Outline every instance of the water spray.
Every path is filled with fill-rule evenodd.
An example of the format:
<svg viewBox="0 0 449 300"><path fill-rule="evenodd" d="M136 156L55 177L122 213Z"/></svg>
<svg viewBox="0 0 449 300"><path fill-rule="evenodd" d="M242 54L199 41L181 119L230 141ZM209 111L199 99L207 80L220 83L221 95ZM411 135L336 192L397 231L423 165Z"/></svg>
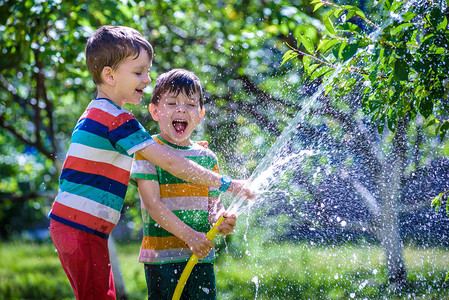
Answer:
<svg viewBox="0 0 449 300"><path fill-rule="evenodd" d="M195 254L192 254L192 255L182 273L179 280L173 295L172 300L179 300L187 280L192 272L193 268L197 263L199 259ZM217 227L227 218L222 215L219 219L206 235L206 238L210 240L212 242L219 231Z"/></svg>

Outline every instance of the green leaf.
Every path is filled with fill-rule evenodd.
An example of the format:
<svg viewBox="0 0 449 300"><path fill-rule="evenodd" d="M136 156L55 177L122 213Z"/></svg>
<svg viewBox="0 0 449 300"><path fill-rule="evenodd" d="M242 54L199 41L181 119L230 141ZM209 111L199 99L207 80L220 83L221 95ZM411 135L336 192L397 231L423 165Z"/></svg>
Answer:
<svg viewBox="0 0 449 300"><path fill-rule="evenodd" d="M401 81L408 81L409 67L409 66L406 61L401 59L397 59L395 62L394 70L396 78Z"/></svg>
<svg viewBox="0 0 449 300"><path fill-rule="evenodd" d="M389 58L393 52L393 49L390 47L385 47L383 53L383 57L384 57L387 62L390 58Z"/></svg>
<svg viewBox="0 0 449 300"><path fill-rule="evenodd" d="M395 109L392 109L390 108L387 114L388 115L387 124L390 131L394 132L396 128L397 122L397 113Z"/></svg>
<svg viewBox="0 0 449 300"><path fill-rule="evenodd" d="M386 116L382 115L383 116L378 119L377 127L378 133L382 135L384 130L385 124L385 117Z"/></svg>
<svg viewBox="0 0 449 300"><path fill-rule="evenodd" d="M427 127L432 126L439 123L441 122L437 119L432 119L424 126Z"/></svg>
<svg viewBox="0 0 449 300"><path fill-rule="evenodd" d="M337 8L339 9L334 9L333 15L337 18L339 18L344 11L344 9L341 9Z"/></svg>
<svg viewBox="0 0 449 300"><path fill-rule="evenodd" d="M311 54L313 54L315 53L315 49L313 44L310 38L306 36L300 34L299 37L303 45L307 51L308 52Z"/></svg>
<svg viewBox="0 0 449 300"><path fill-rule="evenodd" d="M393 1L390 8L389 7L389 11L394 12L396 12L399 7L405 3L402 1Z"/></svg>
<svg viewBox="0 0 449 300"><path fill-rule="evenodd" d="M348 11L346 15L346 18L344 19L348 20L355 16L355 12L351 10L352 11Z"/></svg>
<svg viewBox="0 0 449 300"><path fill-rule="evenodd" d="M342 44L343 43L339 42L338 43L337 42L333 48L332 46L332 52L335 58L338 59L340 55L339 52L340 54L340 49Z"/></svg>
<svg viewBox="0 0 449 300"><path fill-rule="evenodd" d="M399 108L402 108L397 106L399 106L400 105L399 101L401 97L400 92L396 92L398 91L394 92L392 96L390 97L389 101L389 105L394 105Z"/></svg>
<svg viewBox="0 0 449 300"><path fill-rule="evenodd" d="M415 24L411 23L403 23L396 27L391 30L390 33L391 35L395 35L400 32L404 29L409 27Z"/></svg>
<svg viewBox="0 0 449 300"><path fill-rule="evenodd" d="M310 65L312 60L311 57L304 55L302 60L304 68L306 71L306 72L310 73L309 70Z"/></svg>
<svg viewBox="0 0 449 300"><path fill-rule="evenodd" d="M441 122L440 124L439 124L436 126L434 134L437 135L439 135L440 128L442 124Z"/></svg>
<svg viewBox="0 0 449 300"><path fill-rule="evenodd" d="M402 16L404 22L407 22L415 18L416 16L417 15L413 12L409 11L410 12L405 12Z"/></svg>
<svg viewBox="0 0 449 300"><path fill-rule="evenodd" d="M321 50L322 53L325 53L339 41L336 39L322 39L319 44L317 48L317 51Z"/></svg>
<svg viewBox="0 0 449 300"><path fill-rule="evenodd" d="M320 7L324 6L324 4L320 2L321 3L317 3L314 8L313 12L314 12L320 8Z"/></svg>
<svg viewBox="0 0 449 300"><path fill-rule="evenodd" d="M433 103L430 97L424 97L421 101L419 109L420 114L425 118L427 118L432 114L433 110Z"/></svg>
<svg viewBox="0 0 449 300"><path fill-rule="evenodd" d="M358 44L354 43L355 44L347 44L344 46L343 46L345 43L342 44L343 49L340 50L340 54L343 59L343 61L346 61L353 57L356 52L357 52L358 48Z"/></svg>
<svg viewBox="0 0 449 300"><path fill-rule="evenodd" d="M443 193L440 193L439 195L433 198L431 203L431 207L437 212L440 210L441 206L442 199Z"/></svg>
<svg viewBox="0 0 449 300"><path fill-rule="evenodd" d="M346 6L342 6L344 7L360 17L365 20L366 18L366 17L363 11L359 8L358 7L345 5Z"/></svg>
<svg viewBox="0 0 449 300"><path fill-rule="evenodd" d="M433 89L431 89L431 95L434 100L437 101L443 97L444 97L445 93L446 93L445 89L440 83L436 82L432 83L434 84Z"/></svg>
<svg viewBox="0 0 449 300"><path fill-rule="evenodd" d="M360 33L361 31L360 27L355 24L349 22L345 22L345 23L338 26L337 28L342 30L351 32L356 33Z"/></svg>
<svg viewBox="0 0 449 300"><path fill-rule="evenodd" d="M322 67L316 69L311 75L311 80L313 80L317 78L322 76L327 73L330 72L334 71L334 69L326 66L322 66ZM314 66L316 66L315 64Z"/></svg>
<svg viewBox="0 0 449 300"><path fill-rule="evenodd" d="M424 57L426 57L428 55L430 47L434 45L435 39L434 35L432 34L428 35L425 35L422 40L422 42L418 50L418 54L419 53Z"/></svg>
<svg viewBox="0 0 449 300"><path fill-rule="evenodd" d="M449 129L449 123L448 121L444 121L446 122L443 122L441 126L439 126L439 132L440 140L443 140L446 134Z"/></svg>
<svg viewBox="0 0 449 300"><path fill-rule="evenodd" d="M298 53L292 50L288 50L283 56L283 58L282 62L280 66L281 66L285 63L294 58L298 56Z"/></svg>
<svg viewBox="0 0 449 300"><path fill-rule="evenodd" d="M445 18L442 12L440 7L438 7L434 6L429 15L429 20L431 23L433 27L437 27L444 19Z"/></svg>
<svg viewBox="0 0 449 300"><path fill-rule="evenodd" d="M330 34L335 35L336 35L335 30L333 26L333 25L329 19L325 19L324 22L325 27L329 32Z"/></svg>
<svg viewBox="0 0 449 300"><path fill-rule="evenodd" d="M356 15L360 16L362 19L366 20L366 17L364 13L362 12L364 11L362 11L357 8Z"/></svg>
<svg viewBox="0 0 449 300"><path fill-rule="evenodd" d="M381 100L375 99L373 99L368 102L368 108L371 113L374 112L383 106L383 102Z"/></svg>
<svg viewBox="0 0 449 300"><path fill-rule="evenodd" d="M421 60L416 60L414 61L412 67L417 71L415 72L422 73L427 73L427 72L430 68L429 64L428 63L424 63L423 60L419 59Z"/></svg>
<svg viewBox="0 0 449 300"><path fill-rule="evenodd" d="M374 83L377 77L378 70L379 64L376 64L375 68L374 69L369 75L369 79L372 85Z"/></svg>
<svg viewBox="0 0 449 300"><path fill-rule="evenodd" d="M336 35L334 27L331 20L331 16L333 12L333 10L331 10L327 12L323 18L323 20L325 27L329 32L330 34L335 35Z"/></svg>
<svg viewBox="0 0 449 300"><path fill-rule="evenodd" d="M444 20L438 25L437 29L441 30L445 30L443 29L447 28L448 24L448 21L446 17L444 17Z"/></svg>

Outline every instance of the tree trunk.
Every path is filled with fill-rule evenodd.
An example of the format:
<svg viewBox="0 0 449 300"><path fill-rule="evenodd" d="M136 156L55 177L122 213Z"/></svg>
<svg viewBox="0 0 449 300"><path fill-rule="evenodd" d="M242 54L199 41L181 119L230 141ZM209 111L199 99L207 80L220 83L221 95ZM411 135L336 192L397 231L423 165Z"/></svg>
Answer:
<svg viewBox="0 0 449 300"><path fill-rule="evenodd" d="M400 235L399 216L399 202L401 198L401 188L403 176L405 168L406 152L406 138L407 120L403 119L398 122L398 126L395 133L391 154L384 167L380 185L381 189L380 194L382 201L382 212L379 219L379 230L381 241L385 254L386 261L388 269L388 280L395 292L399 292L405 287L407 274L402 251L403 246Z"/></svg>
<svg viewBox="0 0 449 300"><path fill-rule="evenodd" d="M108 245L109 249L111 265L113 273L114 278L114 282L116 293L116 299L119 300L127 300L128 298L125 287L122 275L120 268L118 257L115 245L115 241L112 234L111 234L108 241Z"/></svg>
<svg viewBox="0 0 449 300"><path fill-rule="evenodd" d="M397 198L393 195L384 195L384 205L380 219L381 223L380 233L381 235L381 243L384 250L388 271L388 279L394 290L400 291L404 286L406 282L406 270L402 250L403 247L400 234L398 215Z"/></svg>

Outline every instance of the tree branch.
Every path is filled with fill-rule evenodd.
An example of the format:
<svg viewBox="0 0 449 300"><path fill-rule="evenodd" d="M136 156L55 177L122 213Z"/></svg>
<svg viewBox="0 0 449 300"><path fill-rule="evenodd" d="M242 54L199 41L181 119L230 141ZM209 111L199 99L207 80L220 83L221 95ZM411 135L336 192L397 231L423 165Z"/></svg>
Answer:
<svg viewBox="0 0 449 300"><path fill-rule="evenodd" d="M33 142L25 138L12 127L12 126L8 125L6 121L5 122L4 114L0 114L0 127L2 127L8 131L19 140L25 144L34 147L40 152L48 158L52 160L56 160L53 154L45 149L43 146Z"/></svg>

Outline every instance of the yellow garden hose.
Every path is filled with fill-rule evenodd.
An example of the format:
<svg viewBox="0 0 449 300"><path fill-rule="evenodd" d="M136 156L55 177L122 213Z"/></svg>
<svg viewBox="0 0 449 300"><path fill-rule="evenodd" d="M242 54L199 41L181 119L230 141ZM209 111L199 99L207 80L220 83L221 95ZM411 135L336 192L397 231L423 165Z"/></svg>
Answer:
<svg viewBox="0 0 449 300"><path fill-rule="evenodd" d="M194 254L193 253L182 273L179 280L173 295L172 300L179 300L187 280L190 275L193 268L197 263L199 258ZM218 232L217 228L226 218L223 216L221 216L214 226L211 229L206 235L206 238L210 240L211 241L213 241L215 237Z"/></svg>

